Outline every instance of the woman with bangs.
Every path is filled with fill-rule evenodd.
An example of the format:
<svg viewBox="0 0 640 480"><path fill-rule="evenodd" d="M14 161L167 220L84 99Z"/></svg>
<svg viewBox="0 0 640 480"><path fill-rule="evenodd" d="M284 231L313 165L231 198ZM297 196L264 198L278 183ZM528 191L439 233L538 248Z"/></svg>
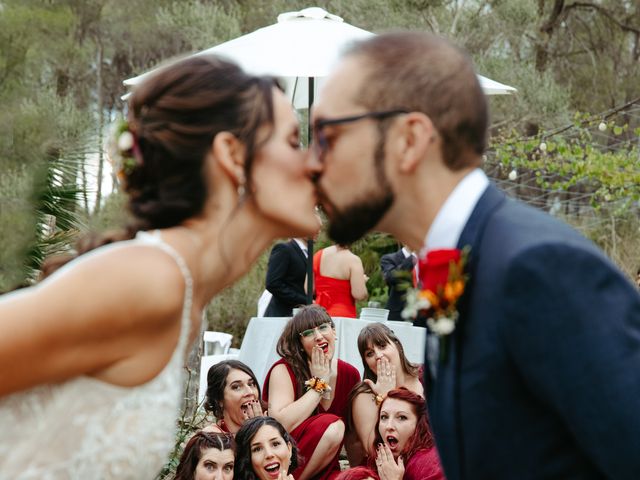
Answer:
<svg viewBox="0 0 640 480"><path fill-rule="evenodd" d="M392 389L403 387L423 397L425 396L422 380L422 367L412 363L407 359L401 342L391 329L384 324L376 322L368 325L361 330L357 342L364 368L363 380L352 391L349 396L349 406L347 420L349 434L346 440L350 463L356 465L366 462L366 456L375 436L375 426L378 419L379 406Z"/></svg>
<svg viewBox="0 0 640 480"><path fill-rule="evenodd" d="M378 419L375 428L375 437L371 453L371 464L375 462L380 480L441 480L445 479L433 438L427 414L424 398L404 388L388 391L386 399L381 403Z"/></svg>
<svg viewBox="0 0 640 480"><path fill-rule="evenodd" d="M293 473L295 479L332 479L340 473L338 457L343 441L345 428L343 420L347 410L349 393L359 379L359 373L353 366L335 357L336 330L332 319L321 306L310 305L302 308L286 325L277 344L277 352L282 358L271 367L265 381L263 397L268 403L269 414L278 420L289 431L300 449L301 463Z"/></svg>

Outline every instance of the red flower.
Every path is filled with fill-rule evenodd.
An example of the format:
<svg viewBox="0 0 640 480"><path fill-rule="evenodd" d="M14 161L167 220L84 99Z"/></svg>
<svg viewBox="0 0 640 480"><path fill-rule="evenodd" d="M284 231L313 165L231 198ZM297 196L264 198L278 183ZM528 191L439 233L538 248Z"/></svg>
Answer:
<svg viewBox="0 0 640 480"><path fill-rule="evenodd" d="M439 250L433 250L428 252L425 258L419 260L419 273L422 290L428 290L436 294L440 294L439 290L443 289L450 279L450 271L451 263L459 264L461 256L461 251L457 249L441 249Z"/></svg>

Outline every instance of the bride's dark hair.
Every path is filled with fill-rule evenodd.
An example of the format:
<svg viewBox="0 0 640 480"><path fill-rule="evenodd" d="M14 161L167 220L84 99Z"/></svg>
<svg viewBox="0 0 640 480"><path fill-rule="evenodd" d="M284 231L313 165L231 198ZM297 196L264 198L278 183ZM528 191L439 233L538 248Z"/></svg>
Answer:
<svg viewBox="0 0 640 480"><path fill-rule="evenodd" d="M79 241L76 249L79 254L108 243L131 238L140 230L169 227L178 225L201 212L208 194L204 173L205 159L217 134L225 130L233 134L245 145L245 177L247 181L247 192L251 191L251 173L254 155L259 148L257 133L262 126L274 127L273 87L277 85L273 78L249 75L234 64L211 55L199 55L175 62L151 74L135 87L129 101L128 129L136 139L136 163L124 173L124 191L129 195L128 208L135 220L124 231L98 237L90 235ZM42 267L44 277L75 256L66 255L47 260Z"/></svg>

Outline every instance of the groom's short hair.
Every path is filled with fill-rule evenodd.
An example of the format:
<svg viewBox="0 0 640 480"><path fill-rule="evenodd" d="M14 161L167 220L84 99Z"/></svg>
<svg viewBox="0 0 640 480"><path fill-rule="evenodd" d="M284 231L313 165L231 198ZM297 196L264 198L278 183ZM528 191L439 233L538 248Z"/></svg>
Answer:
<svg viewBox="0 0 640 480"><path fill-rule="evenodd" d="M366 70L357 96L354 100L371 111L399 109L422 112L430 118L442 139L442 153L445 164L453 170L479 165L487 143L488 115L487 103L472 63L467 54L446 40L427 33L409 32L398 32L379 35L353 44L345 53L345 57L354 57L363 61Z"/></svg>

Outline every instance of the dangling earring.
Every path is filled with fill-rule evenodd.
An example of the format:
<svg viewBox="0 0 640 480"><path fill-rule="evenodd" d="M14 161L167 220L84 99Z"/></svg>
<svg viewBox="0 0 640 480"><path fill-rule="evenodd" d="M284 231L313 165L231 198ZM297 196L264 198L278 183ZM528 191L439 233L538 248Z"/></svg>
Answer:
<svg viewBox="0 0 640 480"><path fill-rule="evenodd" d="M244 197L246 192L245 188L244 183L242 183L238 185L237 189L237 193L239 198L243 198Z"/></svg>

